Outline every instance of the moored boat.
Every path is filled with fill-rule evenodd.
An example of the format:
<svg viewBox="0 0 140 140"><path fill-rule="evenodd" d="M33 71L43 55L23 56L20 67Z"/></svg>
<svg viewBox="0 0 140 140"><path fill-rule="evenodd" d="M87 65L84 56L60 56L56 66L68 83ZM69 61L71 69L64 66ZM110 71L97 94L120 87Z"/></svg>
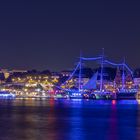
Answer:
<svg viewBox="0 0 140 140"><path fill-rule="evenodd" d="M136 89L130 89L132 90L126 89L122 89L116 93L117 99L137 99L137 94L138 90Z"/></svg>
<svg viewBox="0 0 140 140"><path fill-rule="evenodd" d="M4 91L0 91L0 98L7 98L5 99L11 98L15 98L15 95L12 93Z"/></svg>

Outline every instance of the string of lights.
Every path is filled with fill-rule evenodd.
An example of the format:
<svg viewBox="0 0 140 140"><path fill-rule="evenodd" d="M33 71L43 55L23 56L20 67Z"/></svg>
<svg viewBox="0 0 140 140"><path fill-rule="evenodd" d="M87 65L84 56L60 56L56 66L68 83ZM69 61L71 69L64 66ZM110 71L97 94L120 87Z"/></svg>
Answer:
<svg viewBox="0 0 140 140"><path fill-rule="evenodd" d="M81 57L82 60L89 61L99 60L103 58L101 57L89 58Z"/></svg>
<svg viewBox="0 0 140 140"><path fill-rule="evenodd" d="M128 65L124 64L124 65L128 70L131 74L133 77L133 72L129 67Z"/></svg>
<svg viewBox="0 0 140 140"><path fill-rule="evenodd" d="M118 63L120 64L116 63L106 60L104 60L104 62L114 66L123 66L123 63Z"/></svg>
<svg viewBox="0 0 140 140"><path fill-rule="evenodd" d="M123 63L115 63L111 61L107 60L104 60L104 63L107 63L114 66L124 66L131 74L132 76L133 74L133 72L132 71L127 64ZM86 61L96 61L102 59L102 57L97 57L91 58L81 57L80 56L81 60ZM79 67L80 65L80 61L78 64L68 79L62 84L61 83L61 87L63 85L64 86L68 80L69 81L71 79Z"/></svg>
<svg viewBox="0 0 140 140"><path fill-rule="evenodd" d="M66 84L66 82L70 80L73 76L79 67L80 66L80 62L79 62L74 70L70 76L65 82L61 84L61 86Z"/></svg>
<svg viewBox="0 0 140 140"><path fill-rule="evenodd" d="M132 71L127 64L123 63L119 63L119 64L106 60L103 62L110 64L110 65L119 66L124 66L131 74L132 76L133 74L133 72Z"/></svg>

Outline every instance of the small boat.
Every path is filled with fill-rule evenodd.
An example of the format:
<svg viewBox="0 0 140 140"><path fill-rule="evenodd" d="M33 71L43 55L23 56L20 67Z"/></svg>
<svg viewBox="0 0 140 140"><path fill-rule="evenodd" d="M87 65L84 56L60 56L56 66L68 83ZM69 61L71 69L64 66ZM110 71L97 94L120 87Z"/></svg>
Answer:
<svg viewBox="0 0 140 140"><path fill-rule="evenodd" d="M138 90L136 89L122 89L118 91L116 95L117 97L117 99L136 99L137 98L137 94Z"/></svg>
<svg viewBox="0 0 140 140"><path fill-rule="evenodd" d="M67 99L69 97L65 94L56 94L54 97L57 99Z"/></svg>
<svg viewBox="0 0 140 140"><path fill-rule="evenodd" d="M0 98L4 98L8 99L9 98L15 98L15 94L8 92L4 91L0 91Z"/></svg>
<svg viewBox="0 0 140 140"><path fill-rule="evenodd" d="M83 98L86 99L96 99L96 97L94 93L86 92L83 94Z"/></svg>

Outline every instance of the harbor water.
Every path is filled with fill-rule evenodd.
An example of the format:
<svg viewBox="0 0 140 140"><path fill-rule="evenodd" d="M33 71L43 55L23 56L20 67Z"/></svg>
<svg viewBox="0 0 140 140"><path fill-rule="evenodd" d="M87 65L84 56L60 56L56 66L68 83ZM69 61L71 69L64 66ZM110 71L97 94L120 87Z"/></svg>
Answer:
<svg viewBox="0 0 140 140"><path fill-rule="evenodd" d="M114 100L110 101L104 100L105 101L99 100L88 100L76 99L72 100L68 99L48 99L44 100L28 99L25 100L21 99L17 99L13 100L0 100L0 140L91 140L136 140L140 140L140 105L138 101L134 100L122 100L118 101Z"/></svg>

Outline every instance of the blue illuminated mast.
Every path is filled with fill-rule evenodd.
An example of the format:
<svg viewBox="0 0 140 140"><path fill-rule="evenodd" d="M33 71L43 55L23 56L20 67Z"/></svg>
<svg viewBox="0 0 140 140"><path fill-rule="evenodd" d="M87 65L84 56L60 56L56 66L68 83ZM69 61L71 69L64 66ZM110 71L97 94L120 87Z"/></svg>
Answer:
<svg viewBox="0 0 140 140"><path fill-rule="evenodd" d="M123 66L122 79L122 89L126 88L125 87L125 59L124 57L123 63L122 67Z"/></svg>
<svg viewBox="0 0 140 140"><path fill-rule="evenodd" d="M82 53L80 51L80 55L79 68L79 91L81 91L81 80L82 68Z"/></svg>
<svg viewBox="0 0 140 140"><path fill-rule="evenodd" d="M102 50L102 54L101 59L102 57L101 62L101 67L100 80L100 91L102 94L103 86L103 76L104 62L104 47Z"/></svg>

